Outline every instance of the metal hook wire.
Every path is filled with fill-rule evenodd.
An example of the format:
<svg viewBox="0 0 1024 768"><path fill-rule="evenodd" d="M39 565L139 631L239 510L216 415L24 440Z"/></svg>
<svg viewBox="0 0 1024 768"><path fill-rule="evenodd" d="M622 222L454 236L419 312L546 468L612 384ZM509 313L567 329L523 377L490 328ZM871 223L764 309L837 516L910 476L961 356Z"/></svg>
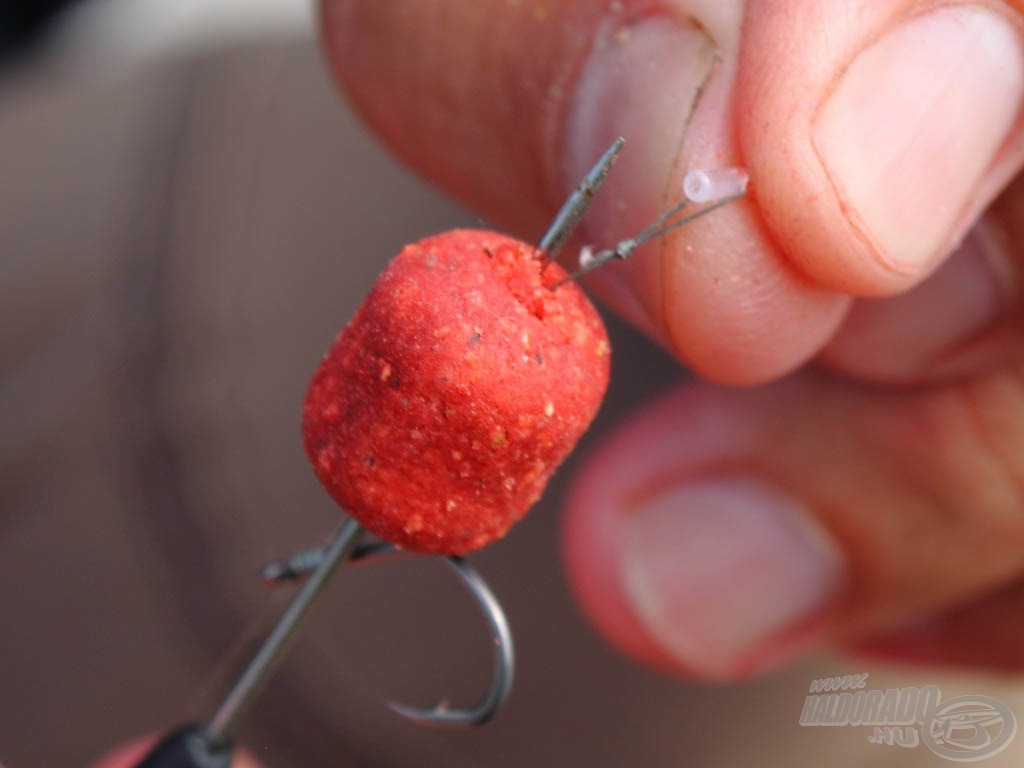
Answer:
<svg viewBox="0 0 1024 768"><path fill-rule="evenodd" d="M416 555L383 542L358 545L364 530L355 520L348 520L326 547L305 550L284 560L270 563L262 569L261 576L269 585L304 579L303 584L264 643L215 714L205 730L212 745L228 744L233 733L283 659L308 611L340 564ZM386 702L392 710L417 724L445 727L468 727L482 724L492 719L509 695L514 677L514 652L510 629L503 608L480 574L461 557L450 556L441 558L480 607L487 621L493 644L493 672L490 686L481 700L471 707L454 709L441 705L430 708L416 707L393 701Z"/></svg>
<svg viewBox="0 0 1024 768"><path fill-rule="evenodd" d="M492 678L488 690L477 704L466 708L452 709L440 704L432 708L420 708L393 701L386 702L393 711L420 725L448 727L468 727L484 724L493 718L508 697L514 680L515 662L511 632L503 608L483 578L466 560L457 556L448 556L441 559L479 606L487 622L493 646ZM380 542L361 546L351 555L350 562L392 556L416 556L416 553L406 552L388 543Z"/></svg>
<svg viewBox="0 0 1024 768"><path fill-rule="evenodd" d="M320 562L302 585L261 647L214 715L206 729L207 740L212 746L229 744L238 724L252 706L284 658L286 652L297 635L297 631L315 601L336 569L356 548L364 529L354 519L349 519L342 526L331 542L324 550Z"/></svg>
<svg viewBox="0 0 1024 768"><path fill-rule="evenodd" d="M639 247L649 241L660 237L742 197L746 191L747 175L740 169L727 169L723 194L714 200L684 196L682 200L661 213L658 218L633 237L621 241L613 248L599 251L577 270L548 286L553 290L588 273L614 259L625 260ZM613 142L564 203L537 246L544 259L541 272L545 271L574 230L605 180L625 142L625 138L619 137ZM710 202L698 211L677 217L691 201ZM713 177L720 172L701 172L700 181L706 185L724 181ZM735 194L727 194L732 189L737 190Z"/></svg>
<svg viewBox="0 0 1024 768"><path fill-rule="evenodd" d="M673 219L684 210L691 201L686 198L662 213L657 219L635 236L621 241L612 249L602 250L592 256L585 265L550 286L554 290L570 281L574 281L614 259L625 260L640 246L649 241L660 237L743 197L746 192L740 192L707 205L701 209Z"/></svg>

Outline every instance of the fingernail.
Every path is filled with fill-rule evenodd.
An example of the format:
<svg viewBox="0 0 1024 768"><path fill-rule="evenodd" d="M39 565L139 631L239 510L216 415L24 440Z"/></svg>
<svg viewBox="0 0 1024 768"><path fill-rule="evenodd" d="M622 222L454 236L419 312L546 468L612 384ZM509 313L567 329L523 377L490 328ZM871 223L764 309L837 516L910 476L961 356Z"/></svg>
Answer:
<svg viewBox="0 0 1024 768"><path fill-rule="evenodd" d="M938 259L964 222L966 210L1017 119L1024 90L1024 55L1018 33L1004 17L982 8L954 5L911 18L861 51L839 77L817 113L811 138L853 225L874 245L879 260L891 269L908 274L923 273Z"/></svg>
<svg viewBox="0 0 1024 768"><path fill-rule="evenodd" d="M598 31L578 78L564 128L560 185L564 192L573 188L618 135L626 138L626 146L608 179L588 211L580 227L586 240L603 248L639 231L660 214L672 179L686 126L699 92L714 65L715 45L699 27L683 18L650 16L625 22L617 20ZM594 274L599 280L610 275L605 269Z"/></svg>
<svg viewBox="0 0 1024 768"><path fill-rule="evenodd" d="M766 483L744 476L692 482L669 490L624 513L622 574L626 593L636 616L654 641L683 668L708 677L731 677L757 656L762 647L778 639L781 634L811 618L826 605L842 583L843 567L838 552L826 533L802 504Z"/></svg>

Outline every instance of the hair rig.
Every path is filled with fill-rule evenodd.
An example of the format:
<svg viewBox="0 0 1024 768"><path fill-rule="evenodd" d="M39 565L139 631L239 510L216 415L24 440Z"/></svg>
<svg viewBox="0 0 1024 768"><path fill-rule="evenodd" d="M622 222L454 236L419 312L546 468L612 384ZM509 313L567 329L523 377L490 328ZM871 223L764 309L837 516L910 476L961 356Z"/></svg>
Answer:
<svg viewBox="0 0 1024 768"><path fill-rule="evenodd" d="M608 380L610 347L602 320L574 280L613 259L624 260L640 247L744 195L747 175L738 168L691 172L684 178L684 197L636 235L604 250L582 249L577 270L569 274L555 260L608 174L625 141L621 137L612 144L563 205L537 247L491 231L455 230L406 246L379 277L359 310L325 355L310 382L303 409L302 427L306 453L325 489L350 516L326 547L311 549L265 566L261 575L267 583L303 582L279 621L208 724L187 726L166 738L140 766L187 765L159 759L187 748L209 760L188 765L227 766L233 734L283 657L306 615L339 565L414 554L438 555L479 605L489 626L493 647L493 671L490 686L476 704L464 708L412 706L389 701L391 709L416 723L435 726L475 726L492 718L509 695L515 669L512 639L503 609L483 579L461 556L502 536L540 497L550 477L589 425L601 403ZM362 543L366 530L381 541Z"/></svg>

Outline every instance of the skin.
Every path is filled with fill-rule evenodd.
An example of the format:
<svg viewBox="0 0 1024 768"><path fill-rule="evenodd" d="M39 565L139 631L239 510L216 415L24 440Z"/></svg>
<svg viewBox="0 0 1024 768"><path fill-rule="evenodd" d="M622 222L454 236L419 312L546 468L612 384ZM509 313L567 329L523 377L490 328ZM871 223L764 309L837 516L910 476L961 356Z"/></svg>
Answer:
<svg viewBox="0 0 1024 768"><path fill-rule="evenodd" d="M850 137L825 140L817 132L856 55L913 19L954 4L941 0L676 0L563 0L321 0L321 40L338 85L372 131L420 173L512 234L532 238L543 229L565 194L614 134L629 134L630 145L588 217L587 241L605 246L635 232L666 206L687 167L742 164L752 177L748 198L594 275L588 286L701 377L645 407L602 445L583 467L568 501L564 544L568 573L584 610L610 642L637 660L683 676L729 679L765 671L822 644L881 658L1017 672L1024 662L1024 315L1020 302L1024 235L1023 145L1016 96L989 83L987 104L1007 126L973 174L950 174L949 151L958 138L973 147L987 140L967 123L961 136L928 133L929 119L906 144L884 145L895 157L935 141L936 159L880 178L900 185L913 206L899 230L925 250L909 263L896 258L861 214L865 198L828 175L825 151L871 171L872 160ZM631 563L620 526L631 501L668 483L732 472L737 465L745 476L766 479L801 504L830 543L840 576L826 600L784 632L765 635L722 664L668 650L640 617L622 580ZM609 42L641 41L658 51L665 20L683 31L668 42L696 53L677 62L702 89L695 103L680 102L663 59L652 53L654 77L614 93L618 110L579 113L591 51ZM1024 2L992 0L956 6L989 10L1020 37ZM98 763L101 768L130 766L149 742L125 747ZM881 120L912 121L916 99L895 99ZM736 568L729 588L756 594L759 574ZM862 83L868 93L885 89L893 68ZM678 134L656 135L667 116L678 121ZM702 640L728 645L731 638L720 635ZM952 213L931 215L949 199ZM701 39L714 56L701 58ZM698 625L700 615L675 617Z"/></svg>
<svg viewBox="0 0 1024 768"><path fill-rule="evenodd" d="M951 199L957 206L939 223L919 209L908 215L914 242L932 245L905 264L874 240L852 197L823 170L817 126L852 57L908 20L950 4L927 0L861 0L811 4L797 0L681 0L677 2L455 2L322 0L322 41L336 81L372 131L418 171L507 230L528 237L541 231L572 182L567 165L579 130L628 128L642 157L644 130L630 112L574 123L575 102L590 49L623 19L665 18L703 30L712 39L717 62L691 115L679 115L683 148L620 163L602 194L613 201L584 237L600 246L631 233L661 209L687 168L696 163L742 164L751 172L749 197L601 274L590 285L606 302L656 339L702 377L648 407L606 441L582 472L569 499L564 545L570 577L584 609L608 639L637 659L689 676L738 677L782 663L817 645L840 646L887 657L1015 670L1024 667L1024 624L1016 610L1024 581L1024 338L1020 300L1024 187L1017 177L1024 153L1015 96L1008 93L1007 135L959 188L940 159L890 177L906 184L910 200ZM713 669L665 652L629 603L615 564L627 559L616 527L627 499L667 477L699 475L727 458L797 498L832 542L842 582L824 603L790 632L745 649L743 660ZM984 2L962 6L995 12L1018 37L1024 3ZM639 99L656 113L673 91L653 77ZM831 153L860 164L859 148L832 137ZM897 101L885 118L898 123L905 105ZM935 141L923 122L917 146Z"/></svg>
<svg viewBox="0 0 1024 768"><path fill-rule="evenodd" d="M151 736L145 736L123 745L111 751L94 764L93 768L133 768L147 753L155 743L157 737ZM260 768L259 764L247 753L241 752L235 756L232 762L232 768Z"/></svg>

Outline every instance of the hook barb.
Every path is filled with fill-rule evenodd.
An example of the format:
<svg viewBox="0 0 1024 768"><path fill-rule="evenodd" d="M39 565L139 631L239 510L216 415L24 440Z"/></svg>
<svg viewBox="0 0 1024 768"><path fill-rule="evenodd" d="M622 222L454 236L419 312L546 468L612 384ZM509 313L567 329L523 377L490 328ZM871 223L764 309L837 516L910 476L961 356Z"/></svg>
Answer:
<svg viewBox="0 0 1024 768"><path fill-rule="evenodd" d="M486 582L463 557L449 556L440 558L478 605L487 623L493 647L492 677L489 687L477 704L463 708L453 708L442 704L431 708L411 706L400 702L388 701L388 705L393 711L417 724L436 727L457 728L471 727L484 724L495 716L510 693L515 674L515 657L510 628L504 610ZM309 549L298 553L290 558L268 564L261 571L265 582L273 584L297 580L316 573L326 555L327 549ZM349 556L347 564L423 555L401 550L386 542L375 542L356 547Z"/></svg>

